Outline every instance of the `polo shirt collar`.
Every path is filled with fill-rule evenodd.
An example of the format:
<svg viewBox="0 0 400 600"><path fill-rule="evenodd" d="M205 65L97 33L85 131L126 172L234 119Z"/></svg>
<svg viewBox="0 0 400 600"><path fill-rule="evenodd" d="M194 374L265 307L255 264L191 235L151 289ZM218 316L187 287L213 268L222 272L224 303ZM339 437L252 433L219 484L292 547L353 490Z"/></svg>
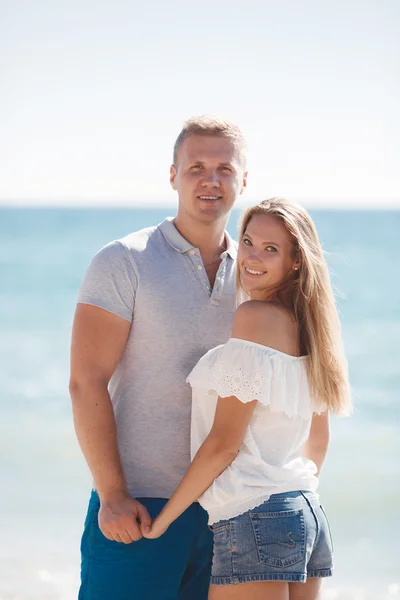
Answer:
<svg viewBox="0 0 400 600"><path fill-rule="evenodd" d="M183 254L194 247L179 233L173 222L173 217L168 217L159 226L162 234L170 246L176 251Z"/></svg>
<svg viewBox="0 0 400 600"><path fill-rule="evenodd" d="M184 253L194 248L194 246L187 241L178 231L173 222L173 217L168 217L159 226L163 236L170 246L176 251L180 253ZM226 230L225 232L227 247L226 252L232 259L236 259L237 255L237 251L236 244Z"/></svg>
<svg viewBox="0 0 400 600"><path fill-rule="evenodd" d="M237 245L233 240L227 231L225 231L226 240L227 244L227 248L226 252L234 261L237 257Z"/></svg>

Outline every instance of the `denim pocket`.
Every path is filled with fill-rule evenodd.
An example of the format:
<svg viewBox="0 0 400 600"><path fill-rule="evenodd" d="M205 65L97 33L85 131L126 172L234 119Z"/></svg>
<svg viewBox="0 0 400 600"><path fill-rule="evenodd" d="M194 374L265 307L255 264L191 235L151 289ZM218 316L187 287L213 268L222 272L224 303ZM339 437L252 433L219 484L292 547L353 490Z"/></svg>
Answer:
<svg viewBox="0 0 400 600"><path fill-rule="evenodd" d="M303 510L292 510L276 512L268 512L250 513L250 517L253 529L260 562L273 567L283 568L294 564L304 559L305 553L305 530Z"/></svg>

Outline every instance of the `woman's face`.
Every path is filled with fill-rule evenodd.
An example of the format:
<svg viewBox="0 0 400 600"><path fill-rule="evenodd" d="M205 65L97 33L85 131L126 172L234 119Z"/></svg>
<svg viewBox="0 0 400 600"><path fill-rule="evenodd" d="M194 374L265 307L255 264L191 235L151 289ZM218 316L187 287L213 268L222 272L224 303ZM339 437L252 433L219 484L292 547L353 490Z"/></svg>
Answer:
<svg viewBox="0 0 400 600"><path fill-rule="evenodd" d="M241 283L244 289L252 299L266 299L270 296L270 292L286 279L292 278L299 266L299 262L295 257L292 238L283 223L271 215L264 214L252 217L241 240L239 240L238 263Z"/></svg>

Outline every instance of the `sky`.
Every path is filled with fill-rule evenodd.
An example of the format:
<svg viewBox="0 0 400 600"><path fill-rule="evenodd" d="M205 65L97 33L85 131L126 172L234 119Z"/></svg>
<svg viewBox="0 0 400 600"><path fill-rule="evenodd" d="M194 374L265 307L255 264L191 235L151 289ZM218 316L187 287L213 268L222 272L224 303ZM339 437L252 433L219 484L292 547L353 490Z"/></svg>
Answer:
<svg viewBox="0 0 400 600"><path fill-rule="evenodd" d="M243 2L220 0L185 1L83 0L0 0L0 203L12 205L167 205L176 202L168 180L173 145L185 119L196 114L212 113L231 119L242 128L249 148L249 176L244 203L278 195L302 201L311 206L400 207L400 3L396 0L279 0L247 0Z"/></svg>

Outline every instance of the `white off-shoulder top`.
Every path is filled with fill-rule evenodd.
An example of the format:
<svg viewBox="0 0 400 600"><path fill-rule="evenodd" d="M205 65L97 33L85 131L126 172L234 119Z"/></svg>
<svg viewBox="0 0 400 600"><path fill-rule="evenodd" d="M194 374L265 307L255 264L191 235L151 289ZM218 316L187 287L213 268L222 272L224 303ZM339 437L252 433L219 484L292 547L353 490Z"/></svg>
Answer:
<svg viewBox="0 0 400 600"><path fill-rule="evenodd" d="M313 412L321 413L324 408L315 404L311 398L307 374L307 357L295 357L256 343L231 337L228 342L210 350L200 359L187 378L192 388L191 450L192 460L212 428L218 397L236 396L241 402L258 401L238 454L232 462L199 499L200 504L209 512L209 524L234 517L261 504L273 494L297 490L315 491L318 484L317 469L314 463L302 455L302 446L308 438Z"/></svg>

